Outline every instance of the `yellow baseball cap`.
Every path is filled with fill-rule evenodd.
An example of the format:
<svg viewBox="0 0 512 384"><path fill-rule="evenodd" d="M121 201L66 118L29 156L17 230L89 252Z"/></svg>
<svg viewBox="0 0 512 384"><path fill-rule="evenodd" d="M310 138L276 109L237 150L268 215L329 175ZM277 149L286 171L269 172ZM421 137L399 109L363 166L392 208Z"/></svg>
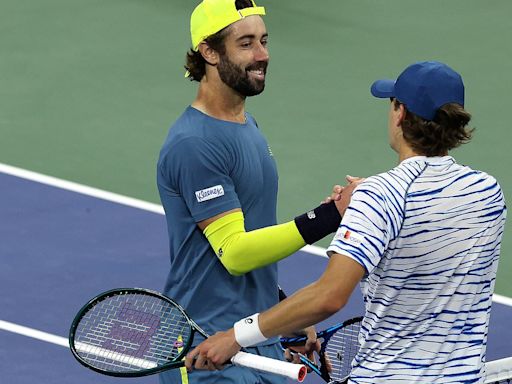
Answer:
<svg viewBox="0 0 512 384"><path fill-rule="evenodd" d="M208 37L216 33L235 22L251 15L265 15L265 8L256 6L255 2L251 0L253 6L243 9L237 10L235 4L235 0L203 0L195 9L192 13L190 23L192 46L193 50L197 51L200 43Z"/></svg>

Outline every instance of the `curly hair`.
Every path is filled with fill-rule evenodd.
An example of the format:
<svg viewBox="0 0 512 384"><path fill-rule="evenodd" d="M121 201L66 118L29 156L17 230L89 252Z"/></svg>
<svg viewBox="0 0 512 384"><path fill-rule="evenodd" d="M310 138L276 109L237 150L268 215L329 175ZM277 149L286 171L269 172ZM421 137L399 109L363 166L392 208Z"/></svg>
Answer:
<svg viewBox="0 0 512 384"><path fill-rule="evenodd" d="M455 148L470 141L475 128L468 128L467 126L471 119L471 114L466 111L461 105L454 103L449 103L439 108L433 120L429 121L407 110L405 103L406 115L401 124L404 139L416 153L429 157L446 155L450 150ZM398 109L401 103L394 98L394 108Z"/></svg>
<svg viewBox="0 0 512 384"><path fill-rule="evenodd" d="M200 82L206 72L206 65L207 63L199 51L195 51L191 48L186 55L186 64L184 66L188 73L188 77L190 81L196 81ZM205 39L205 42L214 50L218 52L221 56L225 54L225 47L224 42L229 26L228 26ZM255 6L251 0L235 0L235 8L238 10Z"/></svg>

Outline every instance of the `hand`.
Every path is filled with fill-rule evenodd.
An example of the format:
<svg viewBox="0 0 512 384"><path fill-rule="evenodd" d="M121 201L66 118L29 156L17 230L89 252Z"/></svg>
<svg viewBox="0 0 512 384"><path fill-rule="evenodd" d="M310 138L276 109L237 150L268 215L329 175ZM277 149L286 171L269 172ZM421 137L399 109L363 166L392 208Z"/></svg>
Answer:
<svg viewBox="0 0 512 384"><path fill-rule="evenodd" d="M341 193L339 198L335 202L337 208L341 216L343 216L350 202L353 192L357 187L360 184L365 180L364 178L348 176L347 174L346 179L348 183L343 189Z"/></svg>
<svg viewBox="0 0 512 384"><path fill-rule="evenodd" d="M346 180L348 184L346 186L334 185L330 196L326 197L322 202L323 203L329 203L332 201L337 201L341 200L344 189L352 185L353 184L358 185L366 179L364 178L359 177L355 177L348 175L347 174L346 179Z"/></svg>
<svg viewBox="0 0 512 384"><path fill-rule="evenodd" d="M325 204L332 202L330 201L336 201L340 199L341 198L341 194L344 188L343 186L338 185L334 185L330 196L327 197L321 202Z"/></svg>
<svg viewBox="0 0 512 384"><path fill-rule="evenodd" d="M188 371L192 371L194 368L197 369L219 370L224 368L224 365L230 361L231 357L235 355L240 349L240 345L236 341L233 328L225 332L218 332L204 341L186 355L185 364Z"/></svg>
<svg viewBox="0 0 512 384"><path fill-rule="evenodd" d="M286 349L284 355L287 361L300 364L300 358L299 353L306 356L311 362L316 362L314 352L319 352L321 347L320 343L316 336L316 330L314 326L311 326L306 328L302 331L295 334L296 335L306 334L307 338L306 343L302 346L293 346L292 348Z"/></svg>

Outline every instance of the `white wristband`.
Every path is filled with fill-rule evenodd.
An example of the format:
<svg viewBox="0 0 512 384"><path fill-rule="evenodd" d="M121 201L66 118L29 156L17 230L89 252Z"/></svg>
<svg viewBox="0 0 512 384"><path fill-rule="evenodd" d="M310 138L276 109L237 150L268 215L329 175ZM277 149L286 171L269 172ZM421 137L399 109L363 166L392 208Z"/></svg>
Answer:
<svg viewBox="0 0 512 384"><path fill-rule="evenodd" d="M234 330L235 338L238 344L242 347L246 347L255 345L267 340L267 339L262 333L259 327L258 319L259 317L259 313L256 313L248 317L240 320L234 324Z"/></svg>

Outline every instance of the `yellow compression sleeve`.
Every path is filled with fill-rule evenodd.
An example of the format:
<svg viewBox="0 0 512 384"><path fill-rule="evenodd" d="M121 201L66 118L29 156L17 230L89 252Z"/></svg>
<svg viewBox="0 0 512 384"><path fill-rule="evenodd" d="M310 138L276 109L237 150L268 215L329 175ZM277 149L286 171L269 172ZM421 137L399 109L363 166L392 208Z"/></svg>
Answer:
<svg viewBox="0 0 512 384"><path fill-rule="evenodd" d="M229 273L233 275L241 275L253 270L276 262L288 256L298 250L306 244L298 230L294 221L246 232L244 224L244 217L242 212L234 212L220 218L207 226L203 232L220 260Z"/></svg>

